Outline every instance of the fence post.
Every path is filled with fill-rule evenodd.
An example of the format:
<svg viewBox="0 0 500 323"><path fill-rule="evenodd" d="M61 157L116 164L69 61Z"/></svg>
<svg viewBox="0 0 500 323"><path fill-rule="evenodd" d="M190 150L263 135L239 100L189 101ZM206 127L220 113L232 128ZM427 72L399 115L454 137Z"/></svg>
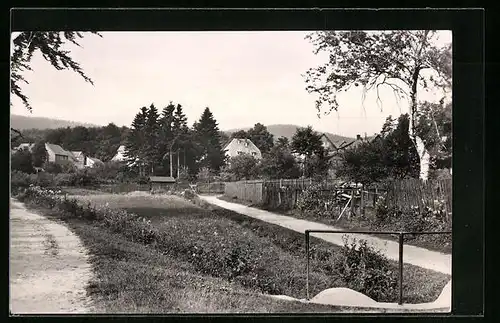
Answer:
<svg viewBox="0 0 500 323"><path fill-rule="evenodd" d="M361 192L360 199L361 215L363 216L365 215L364 198L364 185L361 185Z"/></svg>
<svg viewBox="0 0 500 323"><path fill-rule="evenodd" d="M355 196L355 189L352 189L351 192L351 201L350 210L350 214L349 218L354 215Z"/></svg>
<svg viewBox="0 0 500 323"><path fill-rule="evenodd" d="M399 300L398 304L401 305L403 304L403 251L404 233L400 231L399 236Z"/></svg>
<svg viewBox="0 0 500 323"><path fill-rule="evenodd" d="M306 299L309 300L309 260L310 256L309 253L310 253L309 246L309 232L307 229L305 232L306 250Z"/></svg>

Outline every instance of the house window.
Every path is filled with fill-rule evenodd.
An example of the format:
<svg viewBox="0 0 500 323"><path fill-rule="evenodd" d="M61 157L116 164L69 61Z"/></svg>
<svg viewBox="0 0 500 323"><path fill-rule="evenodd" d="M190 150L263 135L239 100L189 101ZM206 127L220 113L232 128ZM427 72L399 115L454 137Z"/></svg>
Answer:
<svg viewBox="0 0 500 323"><path fill-rule="evenodd" d="M68 156L62 155L55 155L55 160L56 162L61 161L66 161L68 160Z"/></svg>

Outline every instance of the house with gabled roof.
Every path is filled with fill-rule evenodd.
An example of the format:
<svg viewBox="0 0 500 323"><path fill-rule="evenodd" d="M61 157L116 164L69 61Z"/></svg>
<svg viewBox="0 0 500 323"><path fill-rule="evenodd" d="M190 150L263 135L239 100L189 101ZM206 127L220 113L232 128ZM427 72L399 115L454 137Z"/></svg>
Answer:
<svg viewBox="0 0 500 323"><path fill-rule="evenodd" d="M252 156L257 159L262 159L262 154L259 148L249 139L245 139L233 138L224 148L226 154L229 158L237 156L243 154L247 154Z"/></svg>
<svg viewBox="0 0 500 323"><path fill-rule="evenodd" d="M111 160L114 161L118 161L118 162L122 161L126 161L127 159L125 155L126 153L126 149L125 145L120 145L115 155Z"/></svg>
<svg viewBox="0 0 500 323"><path fill-rule="evenodd" d="M67 162L76 163L78 162L77 158L69 151L67 151L60 146L55 144L47 143L45 143L45 147L47 152L48 157L47 160L49 162L57 163L59 164Z"/></svg>
<svg viewBox="0 0 500 323"><path fill-rule="evenodd" d="M36 145L33 143L21 143L20 145L15 148L14 149L18 151L20 151L26 149L27 149L31 152L33 148Z"/></svg>

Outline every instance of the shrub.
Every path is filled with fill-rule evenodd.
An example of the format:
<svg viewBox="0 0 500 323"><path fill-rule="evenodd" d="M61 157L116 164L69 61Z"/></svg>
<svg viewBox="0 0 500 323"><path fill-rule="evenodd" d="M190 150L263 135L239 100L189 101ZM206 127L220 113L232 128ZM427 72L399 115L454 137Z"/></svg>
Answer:
<svg viewBox="0 0 500 323"><path fill-rule="evenodd" d="M46 172L55 174L62 173L62 166L59 164L52 162L46 162L43 166L43 168Z"/></svg>
<svg viewBox="0 0 500 323"><path fill-rule="evenodd" d="M97 176L92 172L86 169L82 169L84 170L79 170L74 174L73 175L72 184L76 186L90 186L95 185L99 183L99 180Z"/></svg>
<svg viewBox="0 0 500 323"><path fill-rule="evenodd" d="M350 242L345 236L343 237L344 245L340 252L333 257L333 266L336 273L346 283L347 287L360 292L376 300L390 297L396 294L398 283L398 279L397 275L391 268L389 260L379 251L368 245L366 240L357 241L353 238Z"/></svg>
<svg viewBox="0 0 500 323"><path fill-rule="evenodd" d="M60 174L56 174L54 178L54 184L57 186L72 186L74 183L74 175L72 174L62 173L58 173Z"/></svg>
<svg viewBox="0 0 500 323"><path fill-rule="evenodd" d="M307 215L331 216L331 207L338 206L341 202L341 200L337 198L324 196L322 190L321 184L316 184L309 187L304 191L300 195L297 200L296 208L301 212Z"/></svg>
<svg viewBox="0 0 500 323"><path fill-rule="evenodd" d="M11 186L13 189L22 188L27 188L32 183L30 175L20 171L15 170L11 170Z"/></svg>
<svg viewBox="0 0 500 323"><path fill-rule="evenodd" d="M36 186L47 187L54 186L54 175L46 172L40 172L36 174L31 174L30 177L31 184L32 184Z"/></svg>

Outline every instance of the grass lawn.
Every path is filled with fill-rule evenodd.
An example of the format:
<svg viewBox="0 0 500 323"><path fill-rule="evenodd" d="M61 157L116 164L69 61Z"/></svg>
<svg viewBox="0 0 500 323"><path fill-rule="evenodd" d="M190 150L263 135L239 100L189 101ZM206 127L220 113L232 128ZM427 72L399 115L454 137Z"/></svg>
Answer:
<svg viewBox="0 0 500 323"><path fill-rule="evenodd" d="M312 215L304 215L297 210L270 209L244 201L223 196L220 196L219 199L229 202L236 203L257 208L284 215L325 224L348 230L357 230L361 231L365 230L378 231L400 231L399 225L392 223L380 223L375 225L370 219L374 217L372 208L366 208L364 217L357 216L350 219L343 217L337 222L338 214L330 218L326 218L322 216ZM422 235L414 237L405 236L405 244L416 246L444 253L451 254L452 248L452 240L451 235L447 235L443 238L438 235ZM377 237L394 241L398 241L398 237L394 235L377 235Z"/></svg>
<svg viewBox="0 0 500 323"><path fill-rule="evenodd" d="M114 233L98 225L72 218L65 220L73 232L78 235L89 252L94 277L86 289L98 313L124 313L128 314L147 313L306 313L344 313L358 312L389 313L400 311L374 309L339 307L274 299L234 282L208 275L199 274L190 262L164 255L153 248L129 241L120 234ZM52 210L40 209L37 210L49 217L57 217Z"/></svg>
<svg viewBox="0 0 500 323"><path fill-rule="evenodd" d="M242 286L260 287L256 291L272 294L283 294L298 298L304 298L305 276L304 238L303 234L219 208L201 208L176 196L151 196L145 193L136 194L118 195L107 194L74 196L80 200L89 202L95 205L106 205L110 207L125 209L151 220L155 227L168 233L169 255L177 260L192 264L195 271L207 275L207 268L212 269L207 262L214 261L212 255L218 255L221 249L237 249L252 261L250 269L231 280ZM433 301L440 293L450 277L446 275L405 264L404 273L404 287L405 303L420 303ZM344 287L344 283L332 274L331 257L341 248L312 237L313 255L311 263L310 290L312 296L329 287ZM197 258L198 254L187 254L186 250L196 250L197 248L202 250L207 257L201 263ZM377 301L392 302L398 301L395 293ZM391 262L393 269L397 271L397 262ZM211 270L211 276L218 272Z"/></svg>

